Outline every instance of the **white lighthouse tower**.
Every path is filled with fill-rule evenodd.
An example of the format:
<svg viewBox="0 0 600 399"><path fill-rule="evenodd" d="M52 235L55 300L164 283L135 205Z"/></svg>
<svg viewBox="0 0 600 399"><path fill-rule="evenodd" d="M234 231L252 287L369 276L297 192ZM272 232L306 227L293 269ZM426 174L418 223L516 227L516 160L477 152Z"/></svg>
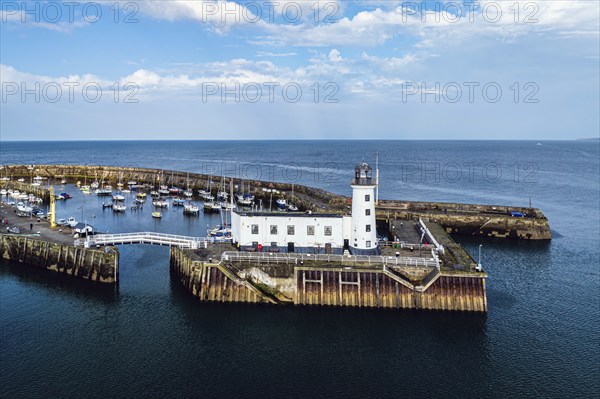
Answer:
<svg viewBox="0 0 600 399"><path fill-rule="evenodd" d="M372 176L372 168L364 161L355 166L355 175L351 185L353 193L352 200L351 230L350 247L350 251L355 255L366 255L379 254L379 251L376 228L375 201L374 195L376 184Z"/></svg>

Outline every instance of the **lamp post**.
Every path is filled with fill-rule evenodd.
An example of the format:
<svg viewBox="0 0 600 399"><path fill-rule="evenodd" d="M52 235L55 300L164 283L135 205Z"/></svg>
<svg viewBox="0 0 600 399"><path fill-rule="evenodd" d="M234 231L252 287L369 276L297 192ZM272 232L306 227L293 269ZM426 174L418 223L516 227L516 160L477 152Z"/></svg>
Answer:
<svg viewBox="0 0 600 399"><path fill-rule="evenodd" d="M480 244L478 248L478 261L477 270L480 271L482 270L481 258L481 254L482 244Z"/></svg>

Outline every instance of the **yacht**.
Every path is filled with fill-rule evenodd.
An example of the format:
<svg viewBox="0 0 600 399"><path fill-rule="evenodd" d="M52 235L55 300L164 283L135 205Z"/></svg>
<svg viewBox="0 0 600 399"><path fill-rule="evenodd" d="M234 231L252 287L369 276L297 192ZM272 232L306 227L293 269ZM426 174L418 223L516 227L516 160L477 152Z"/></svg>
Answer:
<svg viewBox="0 0 600 399"><path fill-rule="evenodd" d="M190 203L184 206L184 211L183 209L184 214L193 215L198 215L200 210L199 207L194 205Z"/></svg>

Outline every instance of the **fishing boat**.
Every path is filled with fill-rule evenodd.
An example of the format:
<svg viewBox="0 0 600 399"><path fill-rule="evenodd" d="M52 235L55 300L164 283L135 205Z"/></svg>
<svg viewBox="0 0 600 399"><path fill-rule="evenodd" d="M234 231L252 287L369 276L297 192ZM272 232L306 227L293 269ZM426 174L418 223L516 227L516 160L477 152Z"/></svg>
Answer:
<svg viewBox="0 0 600 399"><path fill-rule="evenodd" d="M157 211L153 212L152 213L152 217L154 218L158 218L156 219L162 218L162 213Z"/></svg>
<svg viewBox="0 0 600 399"><path fill-rule="evenodd" d="M91 191L90 186L86 185L82 186L81 185L81 189L82 193L86 194L90 194Z"/></svg>
<svg viewBox="0 0 600 399"><path fill-rule="evenodd" d="M151 191L150 194L153 197L158 197L161 195L156 191Z"/></svg>
<svg viewBox="0 0 600 399"><path fill-rule="evenodd" d="M112 197L113 201L117 202L124 201L125 199L125 197L123 195L117 194Z"/></svg>
<svg viewBox="0 0 600 399"><path fill-rule="evenodd" d="M97 181L95 181L91 183L90 186L91 189L95 189L94 190L99 188L99 182Z"/></svg>
<svg viewBox="0 0 600 399"><path fill-rule="evenodd" d="M65 192L61 193L60 195L64 197L64 199L71 199L72 197L73 196Z"/></svg>
<svg viewBox="0 0 600 399"><path fill-rule="evenodd" d="M124 193L131 193L131 190L129 189L122 189L121 192Z"/></svg>
<svg viewBox="0 0 600 399"><path fill-rule="evenodd" d="M139 192L141 193L137 193L136 196L138 198L145 199L147 196L147 194L143 192Z"/></svg>
<svg viewBox="0 0 600 399"><path fill-rule="evenodd" d="M0 195L4 196L8 195L8 191L5 189L1 189L0 191Z"/></svg>
<svg viewBox="0 0 600 399"><path fill-rule="evenodd" d="M184 214L191 215L198 215L200 210L198 206L192 205L194 204L189 203L184 206L184 211L183 209Z"/></svg>
<svg viewBox="0 0 600 399"><path fill-rule="evenodd" d="M102 206L103 209L108 208L112 208L113 206L113 204L111 203L103 203Z"/></svg>
<svg viewBox="0 0 600 399"><path fill-rule="evenodd" d="M24 178L20 178L16 181L20 182L24 182L26 180Z"/></svg>
<svg viewBox="0 0 600 399"><path fill-rule="evenodd" d="M167 201L163 199L158 199L153 201L153 206L159 208L168 208L168 201Z"/></svg>
<svg viewBox="0 0 600 399"><path fill-rule="evenodd" d="M143 205L145 203L145 199L141 198L136 198L135 201L136 204Z"/></svg>
<svg viewBox="0 0 600 399"><path fill-rule="evenodd" d="M173 206L184 206L185 204L185 200L179 198L175 198L174 200L173 198Z"/></svg>
<svg viewBox="0 0 600 399"><path fill-rule="evenodd" d="M112 208L114 212L125 212L126 210L126 206L123 204L114 204Z"/></svg>
<svg viewBox="0 0 600 399"><path fill-rule="evenodd" d="M67 180L65 179L61 179L60 183L64 185L65 184L67 184Z"/></svg>

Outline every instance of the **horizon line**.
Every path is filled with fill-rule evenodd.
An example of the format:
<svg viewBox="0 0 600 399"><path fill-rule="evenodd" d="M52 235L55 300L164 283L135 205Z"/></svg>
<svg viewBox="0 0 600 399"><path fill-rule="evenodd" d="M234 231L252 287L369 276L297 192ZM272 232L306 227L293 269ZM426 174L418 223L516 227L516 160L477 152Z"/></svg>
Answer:
<svg viewBox="0 0 600 399"><path fill-rule="evenodd" d="M481 139L467 138L387 138L361 139L352 138L342 139L327 139L315 138L293 139L284 139L280 138L274 139L167 139L121 139L117 138L111 139L52 139L10 140L12 139L4 140L0 137L0 142L10 143L33 142L133 142L237 142L289 142L294 141L298 142L305 141L362 141L366 142L383 141L537 141L541 142L558 141L581 141L600 140L600 137L582 137L580 138L563 138L545 139L525 138L521 139L515 138L506 139L498 138L485 138Z"/></svg>

